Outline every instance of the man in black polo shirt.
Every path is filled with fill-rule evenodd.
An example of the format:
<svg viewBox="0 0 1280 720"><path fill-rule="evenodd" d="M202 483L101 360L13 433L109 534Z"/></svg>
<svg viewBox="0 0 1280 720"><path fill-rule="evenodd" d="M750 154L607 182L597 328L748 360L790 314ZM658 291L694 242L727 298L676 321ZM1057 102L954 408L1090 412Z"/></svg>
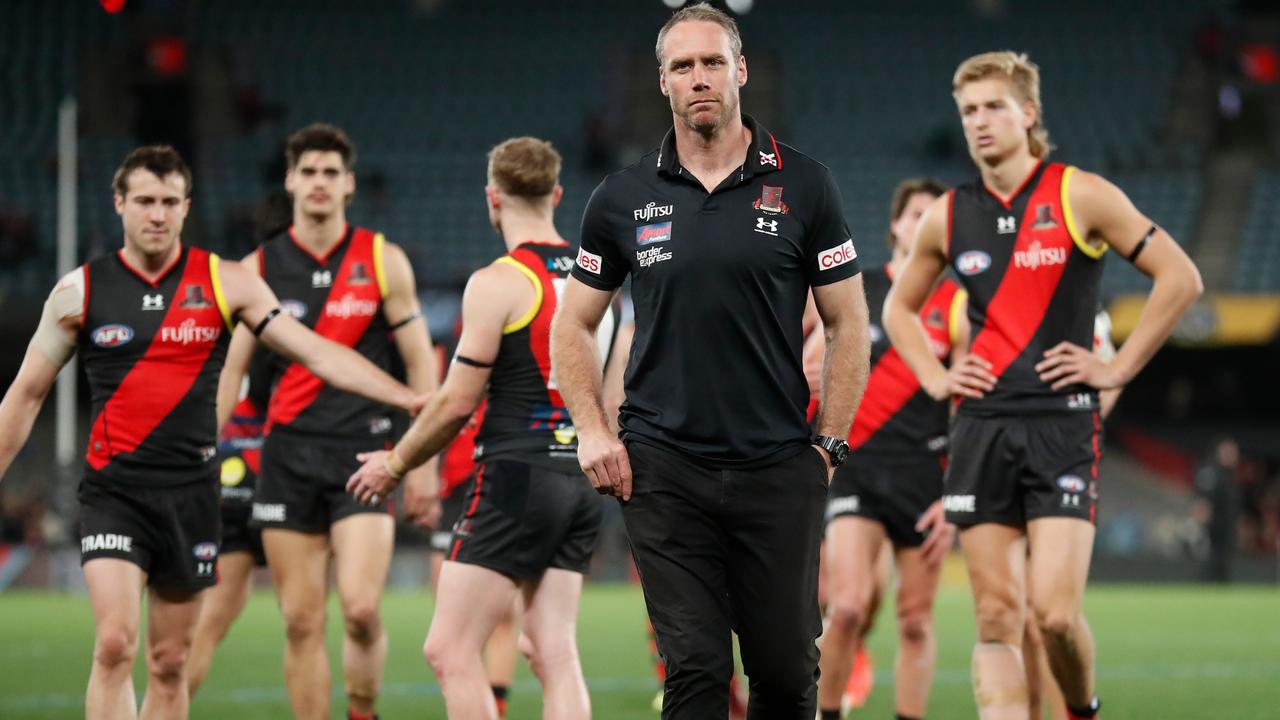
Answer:
<svg viewBox="0 0 1280 720"><path fill-rule="evenodd" d="M671 104L675 124L660 148L597 187L584 214L581 247L551 335L556 378L579 433L579 462L598 491L619 497L660 652L667 665L663 718L725 718L732 662L731 631L737 631L750 689L750 718L811 718L815 715L817 651L821 622L817 600L818 553L829 468L843 459L852 415L866 380L868 361L867 311L853 245L843 218L840 194L827 168L778 141L739 109L738 91L748 78L737 27L728 16L702 3L677 11L657 35L660 85ZM622 442L610 435L602 407L596 326L627 274L631 275L637 325L620 416ZM804 413L810 395L801 364L802 315L812 287L827 337L819 437L811 439Z"/></svg>

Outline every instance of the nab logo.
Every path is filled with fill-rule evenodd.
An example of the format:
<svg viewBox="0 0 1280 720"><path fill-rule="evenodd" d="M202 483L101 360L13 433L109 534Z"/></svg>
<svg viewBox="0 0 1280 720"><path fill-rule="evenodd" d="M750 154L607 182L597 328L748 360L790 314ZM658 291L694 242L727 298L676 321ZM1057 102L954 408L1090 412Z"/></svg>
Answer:
<svg viewBox="0 0 1280 720"><path fill-rule="evenodd" d="M332 284L332 272L329 270L317 270L312 273L311 284L313 288L319 288L330 287Z"/></svg>
<svg viewBox="0 0 1280 720"><path fill-rule="evenodd" d="M818 257L818 266L820 271L828 270L845 264L855 259L857 255L853 245L851 239L847 239L843 244L820 253Z"/></svg>
<svg viewBox="0 0 1280 720"><path fill-rule="evenodd" d="M1014 216L997 217L997 232L1000 234L1010 234L1016 232L1016 220Z"/></svg>
<svg viewBox="0 0 1280 720"><path fill-rule="evenodd" d="M955 264L957 271L964 275L969 276L978 274L989 268L991 264L991 258L987 253L977 250L971 250L960 255L956 260Z"/></svg>
<svg viewBox="0 0 1280 720"><path fill-rule="evenodd" d="M164 310L164 298L162 294L144 294L142 301L142 310L147 311Z"/></svg>
<svg viewBox="0 0 1280 720"><path fill-rule="evenodd" d="M103 348L115 348L128 343L134 336L134 331L129 326L121 324L110 324L98 328L91 333L90 337L92 342L96 345Z"/></svg>
<svg viewBox="0 0 1280 720"><path fill-rule="evenodd" d="M602 268L602 260L601 256L589 252L584 249L580 248L576 261L578 266L586 271L596 275L600 275Z"/></svg>

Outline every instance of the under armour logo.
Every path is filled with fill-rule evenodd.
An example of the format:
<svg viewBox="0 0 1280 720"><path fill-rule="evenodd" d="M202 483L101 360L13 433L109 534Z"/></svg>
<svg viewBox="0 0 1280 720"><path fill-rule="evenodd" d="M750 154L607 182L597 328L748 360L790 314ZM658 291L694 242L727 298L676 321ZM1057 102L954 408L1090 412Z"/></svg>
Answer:
<svg viewBox="0 0 1280 720"><path fill-rule="evenodd" d="M772 220L761 217L757 217L757 226L753 229L757 232L773 235L777 235L778 221L776 220Z"/></svg>
<svg viewBox="0 0 1280 720"><path fill-rule="evenodd" d="M1016 219L1012 216L997 217L997 233L1004 234L1014 233L1016 230Z"/></svg>
<svg viewBox="0 0 1280 720"><path fill-rule="evenodd" d="M778 161L777 163L776 153L766 153L762 151L759 151L759 161L761 165L770 165L778 168Z"/></svg>
<svg viewBox="0 0 1280 720"><path fill-rule="evenodd" d="M142 310L164 310L164 298L162 294L144 294L142 302Z"/></svg>
<svg viewBox="0 0 1280 720"><path fill-rule="evenodd" d="M331 287L332 283L332 274L330 270L317 270L312 273L311 283L313 288Z"/></svg>

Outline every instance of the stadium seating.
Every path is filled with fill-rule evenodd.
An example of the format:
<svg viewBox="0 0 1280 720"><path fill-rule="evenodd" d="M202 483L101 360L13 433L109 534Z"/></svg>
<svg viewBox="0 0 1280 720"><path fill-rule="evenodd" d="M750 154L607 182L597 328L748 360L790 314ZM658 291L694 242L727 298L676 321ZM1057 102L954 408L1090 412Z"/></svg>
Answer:
<svg viewBox="0 0 1280 720"><path fill-rule="evenodd" d="M1251 194L1233 279L1233 289L1243 292L1280 292L1280 171L1272 170L1261 174L1255 183Z"/></svg>

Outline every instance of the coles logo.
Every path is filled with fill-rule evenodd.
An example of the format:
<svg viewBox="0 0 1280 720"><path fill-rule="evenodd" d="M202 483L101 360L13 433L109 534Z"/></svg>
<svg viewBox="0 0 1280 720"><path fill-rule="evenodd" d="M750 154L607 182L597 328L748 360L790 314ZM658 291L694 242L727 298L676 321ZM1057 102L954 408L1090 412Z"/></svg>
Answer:
<svg viewBox="0 0 1280 720"><path fill-rule="evenodd" d="M965 275L975 275L984 271L990 267L991 263L991 258L987 253L977 250L971 250L960 255L956 260L955 265L958 272Z"/></svg>
<svg viewBox="0 0 1280 720"><path fill-rule="evenodd" d="M653 224L637 227L635 231L637 244L642 245L647 245L659 242L665 242L671 240L672 234L672 222L668 222Z"/></svg>
<svg viewBox="0 0 1280 720"><path fill-rule="evenodd" d="M600 275L602 268L602 260L601 256L591 253L580 247L576 262L578 266L586 271L596 275Z"/></svg>
<svg viewBox="0 0 1280 720"><path fill-rule="evenodd" d="M1079 493L1084 491L1087 486L1086 482L1078 476L1072 475L1065 475L1057 478L1057 484L1064 492L1073 493Z"/></svg>
<svg viewBox="0 0 1280 720"><path fill-rule="evenodd" d="M134 332L131 327L121 324L108 324L98 328L91 333L91 340L97 346L105 348L115 348L128 343L134 336Z"/></svg>
<svg viewBox="0 0 1280 720"><path fill-rule="evenodd" d="M209 561L213 560L217 557L218 551L218 544L210 542L205 542L197 544L193 548L193 554L198 560Z"/></svg>
<svg viewBox="0 0 1280 720"><path fill-rule="evenodd" d="M836 247L824 251L818 255L818 266L820 271L828 270L845 264L856 258L857 254L850 238L842 244Z"/></svg>
<svg viewBox="0 0 1280 720"><path fill-rule="evenodd" d="M280 307L281 311L297 320L302 320L307 315L307 305L300 301L291 299L285 299L280 302Z"/></svg>

